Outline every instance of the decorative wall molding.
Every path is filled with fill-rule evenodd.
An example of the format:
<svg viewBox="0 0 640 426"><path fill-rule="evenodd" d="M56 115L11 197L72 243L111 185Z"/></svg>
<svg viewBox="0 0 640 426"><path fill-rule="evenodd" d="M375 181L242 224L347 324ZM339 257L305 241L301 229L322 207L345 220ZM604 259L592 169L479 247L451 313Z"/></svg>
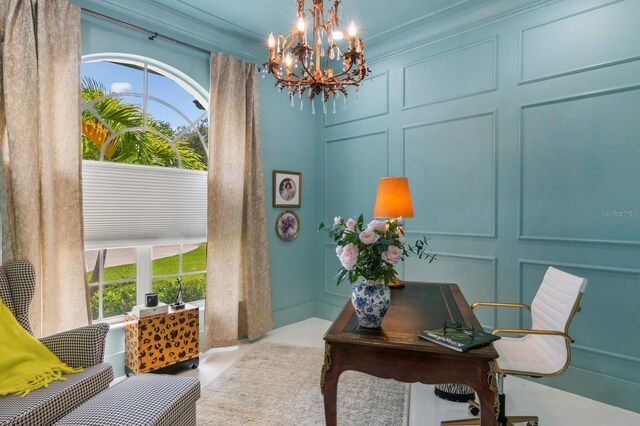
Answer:
<svg viewBox="0 0 640 426"><path fill-rule="evenodd" d="M622 361L640 364L640 357L634 357L613 352L601 350L580 345L576 344L572 344L572 350L576 350L591 353L605 357L615 358L616 359Z"/></svg>
<svg viewBox="0 0 640 426"><path fill-rule="evenodd" d="M547 105L556 104L594 97L604 96L617 93L621 93L640 89L640 84L586 92L565 97L556 98L520 105L518 109L518 116L517 120L518 124L519 174L518 228L518 240L533 241L541 241L561 243L596 244L610 244L626 246L630 245L635 246L640 245L640 240L623 240L603 239L581 238L574 238L545 235L533 235L524 233L524 141L524 135L523 114L526 109Z"/></svg>
<svg viewBox="0 0 640 426"><path fill-rule="evenodd" d="M329 280L328 280L326 275L326 271L327 270L323 271L323 275L324 289L325 293L329 294L343 298L345 297L349 297L349 293L340 293L334 290L337 286L335 283L335 279L333 279L333 283L332 287L328 288L327 289ZM333 247L335 252L335 247L337 247L337 244L330 242L325 242L323 249L324 250L323 257L324 261L323 264L326 270L327 260L328 260L327 255L327 247ZM348 280L340 285L349 285ZM333 257L336 258L335 253L333 253Z"/></svg>
<svg viewBox="0 0 640 426"><path fill-rule="evenodd" d="M330 113L324 114L324 127L330 127L360 121L388 114L389 112L389 81L388 68L382 72L374 73L371 78L367 78L362 84L372 83L374 79L385 77L385 83L384 98L381 102L382 106L378 112L374 112L371 114L366 114L362 116L329 122L328 117L331 117ZM348 102L347 108L354 108L349 112L347 112L347 116L352 115L353 111L357 112L360 105L356 103L354 107L354 101ZM338 110L343 109L338 106ZM355 102L360 102L360 100L356 100ZM376 93L376 95L380 95L380 93ZM333 102L337 102L335 98Z"/></svg>
<svg viewBox="0 0 640 426"><path fill-rule="evenodd" d="M465 259L469 260L490 262L492 270L492 279L489 298L493 301L496 301L498 290L497 265L498 259L497 257L462 253L442 252L437 252L437 257L451 258L456 259ZM497 321L496 310L495 308L491 310L491 324L490 328L497 328ZM411 232L407 231L406 234L409 235L418 234L415 232ZM475 301L467 300L470 304ZM482 327L486 327L485 323Z"/></svg>
<svg viewBox="0 0 640 426"><path fill-rule="evenodd" d="M421 59L403 66L402 70L403 74L403 104L402 111L464 98L494 91L498 89L498 79L497 75L498 63L498 35L491 38L482 40ZM469 61L468 52L475 49L480 49L489 46L492 52L492 57L487 59L488 63L486 65L491 67L492 71L490 81L479 82L478 87L472 89L467 91L457 92L453 92L449 95L437 96L423 102L408 104L407 97L408 90L412 93L416 93L416 88L412 86L411 89L407 86L413 83L408 81L407 73L410 68L419 66L423 64L431 63L429 67L433 72L433 64L437 61L447 58L452 58L459 53L461 57ZM467 70L474 70L474 76L479 66L475 61L473 68L466 63L464 67L456 64L456 69L450 72L458 71L460 68ZM457 89L457 84L452 85Z"/></svg>
<svg viewBox="0 0 640 426"><path fill-rule="evenodd" d="M372 136L380 135L384 135L385 139L386 150L385 154L386 160L386 167L384 172L384 176L389 176L389 133L388 129L352 135L333 139L325 139L324 160L324 199L323 208L324 212L323 216L327 218L327 213L326 209L327 203L327 184L326 179L329 173L328 171L327 156L327 148L330 144L339 143L343 143Z"/></svg>
<svg viewBox="0 0 640 426"><path fill-rule="evenodd" d="M367 44L368 57L370 62L384 60L466 33L540 8L562 0L526 0L522 2L515 2L511 0L494 0L475 3L473 7L467 8L462 12L447 16L443 14L442 19L434 19L431 23L426 20L419 20L408 24L391 33L385 33L385 40Z"/></svg>
<svg viewBox="0 0 640 426"><path fill-rule="evenodd" d="M606 60L602 62L568 69L567 70L528 78L525 77L524 58L526 54L524 44L526 33L542 28L549 25L568 20L623 2L625 0L616 0L593 7L565 16L538 24L521 30L519 36L519 42L518 47L519 51L518 58L518 68L519 72L518 79L518 85L528 84L593 70L640 60L640 54L631 55L621 58ZM634 47L638 47L637 42Z"/></svg>
<svg viewBox="0 0 640 426"><path fill-rule="evenodd" d="M492 211L492 228L490 232L486 233L472 233L424 230L413 230L410 232L425 234L442 236L461 237L479 238L486 239L497 239L498 219L498 122L498 110L494 110L489 112L485 112L442 120L409 125L402 128L403 170L403 176L406 176L407 170L406 161L407 157L406 150L406 131L412 129L448 123L486 116L491 116L493 123L493 141L492 145L493 153L492 169L493 183L492 192L493 196Z"/></svg>

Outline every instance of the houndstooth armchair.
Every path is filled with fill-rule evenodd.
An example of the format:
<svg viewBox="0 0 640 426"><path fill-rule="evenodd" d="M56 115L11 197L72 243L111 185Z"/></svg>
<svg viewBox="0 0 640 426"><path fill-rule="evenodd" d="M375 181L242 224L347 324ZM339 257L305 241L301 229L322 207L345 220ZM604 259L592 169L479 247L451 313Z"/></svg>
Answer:
<svg viewBox="0 0 640 426"><path fill-rule="evenodd" d="M88 399L108 388L113 376L111 364L103 362L106 335L109 329L108 324L100 323L74 329L40 339L60 360L73 367L85 367L83 372L64 376L66 381L53 381L48 387L36 390L23 398L13 395L0 397L0 426L44 426L53 424L67 413ZM21 260L8 263L0 267L0 296L19 322L28 332L32 333L28 318L28 311L35 289L35 270L29 261Z"/></svg>

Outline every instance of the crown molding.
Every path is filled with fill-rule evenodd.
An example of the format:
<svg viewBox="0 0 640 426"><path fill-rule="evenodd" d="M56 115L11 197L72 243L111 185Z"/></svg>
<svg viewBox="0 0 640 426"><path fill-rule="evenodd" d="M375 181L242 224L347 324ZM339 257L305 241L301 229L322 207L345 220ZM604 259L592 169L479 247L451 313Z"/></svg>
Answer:
<svg viewBox="0 0 640 426"><path fill-rule="evenodd" d="M253 31L186 3L182 0L138 0L124 3L118 0L69 0L74 4L163 34L205 49L233 55L252 62L262 63L264 54L263 37ZM512 0L457 0L445 9L423 16L405 24L380 33L366 39L365 44L369 62L381 60L393 56L422 45L542 7L561 0L523 0L516 2ZM197 16L206 16L206 20Z"/></svg>
<svg viewBox="0 0 640 426"><path fill-rule="evenodd" d="M459 3L439 13L420 18L402 26L370 38L365 47L369 62L382 60L405 52L429 43L521 14L559 1L561 0L524 0L516 2L512 0L482 0L473 4L465 3Z"/></svg>
<svg viewBox="0 0 640 426"><path fill-rule="evenodd" d="M150 0L138 0L124 3L117 0L69 0L74 4L122 21L148 29L207 50L233 55L252 62L262 62L262 44L254 34L249 33L241 27L218 18L212 20L215 24L210 23L172 7Z"/></svg>

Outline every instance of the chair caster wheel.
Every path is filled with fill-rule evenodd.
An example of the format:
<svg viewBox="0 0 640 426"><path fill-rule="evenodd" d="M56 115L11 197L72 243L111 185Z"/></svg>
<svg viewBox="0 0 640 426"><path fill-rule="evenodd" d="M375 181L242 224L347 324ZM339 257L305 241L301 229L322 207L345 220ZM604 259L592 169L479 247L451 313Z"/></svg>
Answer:
<svg viewBox="0 0 640 426"><path fill-rule="evenodd" d="M469 412L474 416L478 416L480 412L480 410L479 408L472 405L469 405L468 408Z"/></svg>

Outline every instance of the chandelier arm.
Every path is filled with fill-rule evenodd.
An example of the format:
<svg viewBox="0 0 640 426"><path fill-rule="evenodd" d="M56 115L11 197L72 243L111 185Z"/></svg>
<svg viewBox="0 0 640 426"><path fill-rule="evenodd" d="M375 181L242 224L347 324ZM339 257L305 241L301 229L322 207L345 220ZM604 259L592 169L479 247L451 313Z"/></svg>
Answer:
<svg viewBox="0 0 640 426"><path fill-rule="evenodd" d="M281 38L282 36L283 42L282 47L283 45L282 52L283 54L292 47L295 41L295 37L294 37L290 34L289 34L285 36L284 35L280 35ZM286 46L284 45L287 44Z"/></svg>
<svg viewBox="0 0 640 426"><path fill-rule="evenodd" d="M344 75L349 75L353 66L353 62L351 62L348 68L334 75L334 78L338 79L337 78Z"/></svg>
<svg viewBox="0 0 640 426"><path fill-rule="evenodd" d="M310 71L306 65L304 60L300 59L301 65L305 73L307 74L308 78L311 78L314 82L315 80L314 76L313 78L313 73L311 72Z"/></svg>
<svg viewBox="0 0 640 426"><path fill-rule="evenodd" d="M339 8L341 0L334 0L334 5L330 14L331 14L331 18L333 23L334 23L335 28L339 29Z"/></svg>

